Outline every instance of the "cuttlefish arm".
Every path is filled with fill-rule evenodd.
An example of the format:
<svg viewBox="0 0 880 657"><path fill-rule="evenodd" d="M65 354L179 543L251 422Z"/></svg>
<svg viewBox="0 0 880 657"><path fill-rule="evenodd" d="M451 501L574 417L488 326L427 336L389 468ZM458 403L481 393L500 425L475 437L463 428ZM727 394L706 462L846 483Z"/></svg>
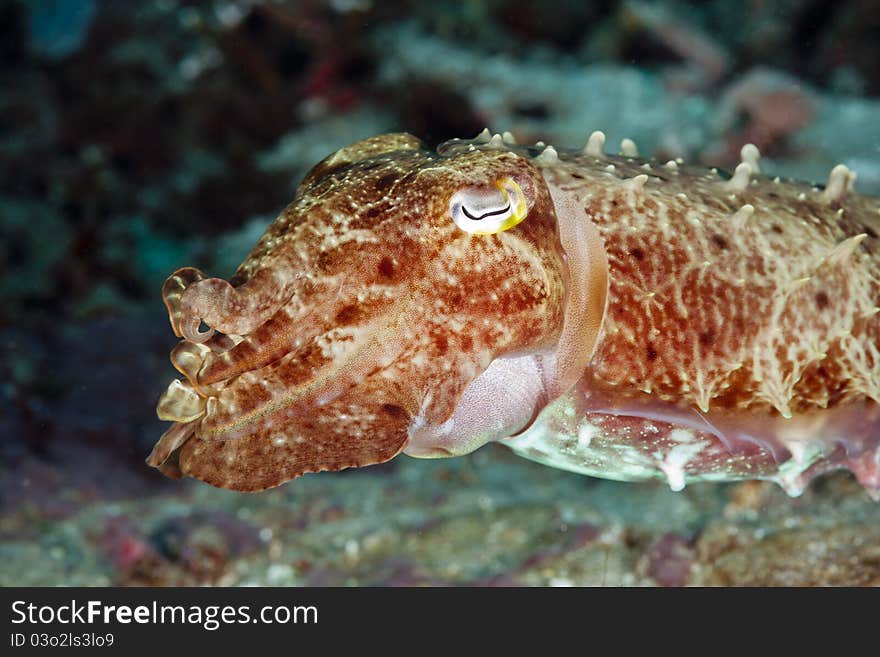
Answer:
<svg viewBox="0 0 880 657"><path fill-rule="evenodd" d="M187 267L174 272L164 284L162 294L175 335L194 343L201 343L213 336L215 331L235 335L250 334L278 311L293 292L295 279L282 272L277 272L267 268L259 270L253 277L237 288L225 280L217 278L206 278L198 269ZM205 330L199 329L203 323L209 327Z"/></svg>

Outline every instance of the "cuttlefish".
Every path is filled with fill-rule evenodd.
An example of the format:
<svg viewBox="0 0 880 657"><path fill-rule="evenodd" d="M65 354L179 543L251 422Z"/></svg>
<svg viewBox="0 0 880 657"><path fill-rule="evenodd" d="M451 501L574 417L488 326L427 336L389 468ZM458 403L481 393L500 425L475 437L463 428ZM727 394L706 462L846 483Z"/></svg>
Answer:
<svg viewBox="0 0 880 657"><path fill-rule="evenodd" d="M796 496L816 474L847 468L875 498L880 490L880 199L854 192L855 173L839 164L823 187L762 176L758 149L748 144L734 173L640 158L632 141L624 139L618 155L605 153L603 133L593 133L582 150L517 145L511 135L484 132L473 140L450 140L433 152L410 134L383 134L343 148L320 162L305 176L291 204L273 222L229 282L186 267L170 275L162 289L172 328L181 341L170 355L179 374L159 400L158 417L174 423L157 443L147 462L172 477L191 476L215 486L250 492L265 489L307 473L379 464L400 454L429 458L463 455L495 440L528 458L569 471L619 480L665 479L675 491L696 480L772 479Z"/></svg>

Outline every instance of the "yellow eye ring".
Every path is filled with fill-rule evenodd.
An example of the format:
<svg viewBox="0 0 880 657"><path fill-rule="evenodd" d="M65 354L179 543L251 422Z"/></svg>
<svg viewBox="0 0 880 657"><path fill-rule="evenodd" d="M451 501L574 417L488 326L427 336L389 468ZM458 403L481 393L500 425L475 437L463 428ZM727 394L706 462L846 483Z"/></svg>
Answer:
<svg viewBox="0 0 880 657"><path fill-rule="evenodd" d="M524 220L528 211L525 195L519 185L511 178L505 178L495 183L495 190L469 188L456 192L450 201L450 213L457 226L466 232L477 235L490 235L509 230Z"/></svg>

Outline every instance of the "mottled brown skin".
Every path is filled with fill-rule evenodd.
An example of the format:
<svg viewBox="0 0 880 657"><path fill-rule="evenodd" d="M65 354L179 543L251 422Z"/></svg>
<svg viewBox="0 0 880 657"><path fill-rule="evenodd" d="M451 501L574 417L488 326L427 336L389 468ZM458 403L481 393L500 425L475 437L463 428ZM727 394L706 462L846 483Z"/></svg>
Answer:
<svg viewBox="0 0 880 657"><path fill-rule="evenodd" d="M796 495L812 477L836 468L849 468L876 497L880 480L880 200L845 190L835 195L809 184L752 175L745 185L737 185L717 171L608 155L597 158L567 150L542 170L550 188L564 191L587 220L601 232L609 264L608 311L589 368L570 396L576 417L588 418L596 450L631 447L666 477L675 443L668 436L685 425L702 451L673 466L688 480L761 477L776 480ZM588 467L548 455L572 449L569 437L579 435L568 416L546 414L547 434L558 436L528 455L556 466L591 472L605 468L600 458ZM793 460L798 462L782 475L780 466ZM642 185L632 185L638 175L648 176ZM810 450L822 455L811 462ZM618 478L639 478L620 472Z"/></svg>
<svg viewBox="0 0 880 657"><path fill-rule="evenodd" d="M547 411L511 446L520 453L560 467L623 479L645 478L655 471L675 480L777 478L793 458L802 467L784 470L789 491L824 470L847 467L870 489L880 489L880 201L834 184L828 189L758 176L730 179L716 171L587 152L525 148L486 138L449 142L435 155L409 135L395 134L361 141L325 159L308 174L292 203L271 226L229 283L183 268L170 277L163 294L175 332L185 338L171 356L186 382L173 384L160 403L160 417L175 421L148 460L172 476L187 475L236 490L260 490L306 473L387 461L406 447L416 427L441 425L451 417L465 390L498 358L551 352L560 341L577 253L563 251L565 227L587 225L598 232L606 260L607 310L596 335L587 339L589 363L578 382L560 391L549 384L539 396ZM449 217L451 195L465 187L491 187L506 176L517 180L530 204L525 221L497 235L477 236L462 232ZM631 467L616 469L617 457L634 459ZM699 447L694 453L680 451L683 443ZM199 333L202 321L218 334ZM803 457L807 446L819 456Z"/></svg>
<svg viewBox="0 0 880 657"><path fill-rule="evenodd" d="M828 203L810 185L756 178L743 193L717 193L724 180L717 174L654 167L643 191L633 196L596 178L584 198L584 209L604 237L610 268L609 312L600 344L589 369L595 381L603 386L638 391L663 401L687 402L703 410L771 408L786 416L837 406L867 397L880 402L880 314L880 279L878 275L880 216L876 199L850 194L839 203ZM852 254L836 262L828 258L839 244L860 235L866 235ZM641 167L618 161L617 175L625 179L646 171ZM743 226L732 218L745 203L754 206L754 213Z"/></svg>
<svg viewBox="0 0 880 657"><path fill-rule="evenodd" d="M273 223L228 284L186 268L173 274L164 294L175 333L186 337L171 358L186 379L186 395L171 394L162 417L183 420L158 445L148 462L164 466L170 474L190 475L217 486L243 490L261 490L308 472L355 467L388 460L404 448L413 418L438 423L450 415L465 385L500 354L543 347L558 336L564 297L563 268L552 205L535 166L511 153L468 153L442 160L409 135L384 135L346 147L317 165L303 181L292 204ZM492 185L500 175L515 177L530 201L529 221L514 231L477 238L458 229L447 217L449 197L463 185ZM208 338L197 330L201 321L223 334Z"/></svg>

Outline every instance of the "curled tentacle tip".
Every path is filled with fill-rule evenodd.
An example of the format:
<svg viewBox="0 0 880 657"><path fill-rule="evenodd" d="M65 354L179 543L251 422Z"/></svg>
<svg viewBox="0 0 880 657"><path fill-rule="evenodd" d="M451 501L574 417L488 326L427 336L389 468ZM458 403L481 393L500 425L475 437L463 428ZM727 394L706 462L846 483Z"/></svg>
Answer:
<svg viewBox="0 0 880 657"><path fill-rule="evenodd" d="M199 329L202 323L201 318L195 317L187 321L180 321L180 327L181 333L183 338L191 342L199 344L205 342L211 338L215 332L213 328L209 328L203 331Z"/></svg>
<svg viewBox="0 0 880 657"><path fill-rule="evenodd" d="M152 467L157 467L163 463L161 455L157 453L157 449L155 446L151 452L145 460L146 464Z"/></svg>
<svg viewBox="0 0 880 657"><path fill-rule="evenodd" d="M177 270L165 281L162 290L162 297L169 315L169 320L176 337L182 337L183 333L181 326L183 315L181 307L181 299L185 291L192 285L202 280L204 276L200 270L192 267L185 267Z"/></svg>

